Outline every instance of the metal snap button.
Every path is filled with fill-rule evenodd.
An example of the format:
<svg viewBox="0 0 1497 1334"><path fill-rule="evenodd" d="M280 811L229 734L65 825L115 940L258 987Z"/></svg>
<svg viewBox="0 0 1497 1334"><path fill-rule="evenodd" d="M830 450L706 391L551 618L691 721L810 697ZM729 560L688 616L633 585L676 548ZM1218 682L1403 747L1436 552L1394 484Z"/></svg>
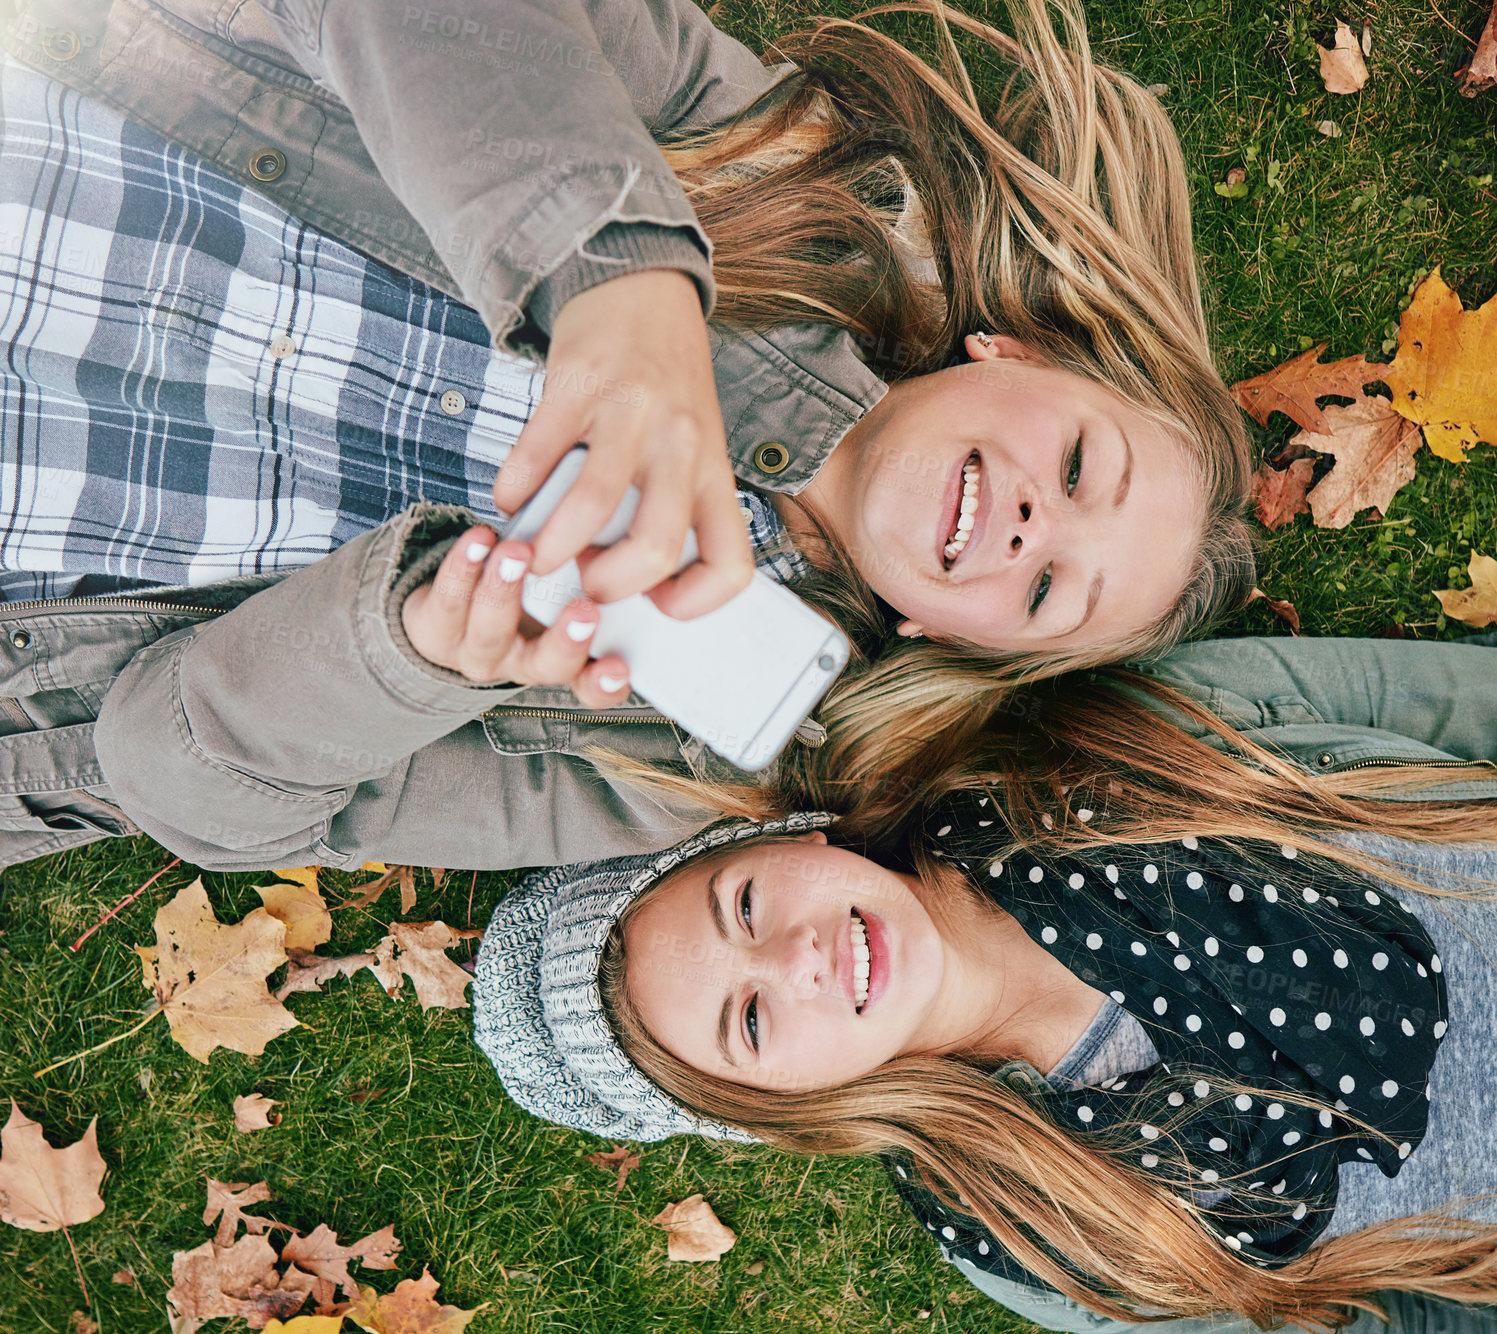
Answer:
<svg viewBox="0 0 1497 1334"><path fill-rule="evenodd" d="M772 475L780 473L788 466L790 459L788 449L779 442L770 441L759 444L752 456L752 462L757 469L765 474Z"/></svg>
<svg viewBox="0 0 1497 1334"><path fill-rule="evenodd" d="M43 51L51 59L60 63L71 61L81 52L82 44L76 33L63 29L56 29L47 33L42 42Z"/></svg>
<svg viewBox="0 0 1497 1334"><path fill-rule="evenodd" d="M23 649L28 648L32 641L32 637L30 633L24 630L16 630L10 636L11 642L16 649Z"/></svg>
<svg viewBox="0 0 1497 1334"><path fill-rule="evenodd" d="M298 349L294 340L290 335L282 334L273 339L269 346L269 350L272 357L279 360L292 356Z"/></svg>
<svg viewBox="0 0 1497 1334"><path fill-rule="evenodd" d="M1316 763L1323 768L1328 767L1334 763L1334 756L1328 752L1322 752L1316 756Z"/></svg>
<svg viewBox="0 0 1497 1334"><path fill-rule="evenodd" d="M456 390L448 390L441 395L440 405L443 412L451 416L457 416L464 412L467 406L467 401L464 395Z"/></svg>
<svg viewBox="0 0 1497 1334"><path fill-rule="evenodd" d="M271 148L263 148L256 151L250 159L249 172L254 179L263 182L273 182L283 175L287 165L286 157L281 151Z"/></svg>

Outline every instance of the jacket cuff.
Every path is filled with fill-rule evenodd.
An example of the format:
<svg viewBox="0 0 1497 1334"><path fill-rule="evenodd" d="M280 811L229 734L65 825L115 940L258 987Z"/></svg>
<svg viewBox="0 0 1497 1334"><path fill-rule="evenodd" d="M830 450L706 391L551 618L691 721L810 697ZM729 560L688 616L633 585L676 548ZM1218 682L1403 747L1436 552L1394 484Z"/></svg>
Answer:
<svg viewBox="0 0 1497 1334"><path fill-rule="evenodd" d="M705 318L710 315L715 298L710 256L689 228L642 222L614 222L606 224L555 270L535 285L526 303L526 314L549 336L561 308L576 294L625 274L653 268L675 269L686 273L696 283Z"/></svg>

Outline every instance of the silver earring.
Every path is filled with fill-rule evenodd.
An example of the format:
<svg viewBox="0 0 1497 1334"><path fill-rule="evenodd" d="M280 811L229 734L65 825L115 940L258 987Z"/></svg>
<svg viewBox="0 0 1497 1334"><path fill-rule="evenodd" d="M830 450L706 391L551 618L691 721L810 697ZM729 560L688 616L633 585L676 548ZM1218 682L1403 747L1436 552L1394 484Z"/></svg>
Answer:
<svg viewBox="0 0 1497 1334"><path fill-rule="evenodd" d="M993 345L992 339L987 333L978 331L973 336L986 348L991 349Z"/></svg>

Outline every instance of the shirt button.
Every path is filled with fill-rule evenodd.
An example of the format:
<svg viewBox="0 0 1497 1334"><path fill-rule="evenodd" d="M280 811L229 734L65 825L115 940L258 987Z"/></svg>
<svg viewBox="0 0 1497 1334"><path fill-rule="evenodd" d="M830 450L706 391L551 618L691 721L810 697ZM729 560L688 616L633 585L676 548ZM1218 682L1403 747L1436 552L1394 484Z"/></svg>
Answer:
<svg viewBox="0 0 1497 1334"><path fill-rule="evenodd" d="M778 474L788 466L790 459L788 449L780 442L768 441L760 444L754 451L752 457L753 465L761 472L770 475Z"/></svg>
<svg viewBox="0 0 1497 1334"><path fill-rule="evenodd" d="M269 350L272 357L279 360L292 356L297 350L297 345L291 336L283 334L273 339L269 346Z"/></svg>
<svg viewBox="0 0 1497 1334"><path fill-rule="evenodd" d="M10 637L12 645L18 649L25 649L32 643L32 635L28 631L18 629L12 633Z"/></svg>
<svg viewBox="0 0 1497 1334"><path fill-rule="evenodd" d="M56 29L47 33L42 42L43 51L52 60L61 63L73 60L82 50L82 44L76 33L63 29Z"/></svg>
<svg viewBox="0 0 1497 1334"><path fill-rule="evenodd" d="M443 412L451 416L457 416L463 413L467 407L467 401L464 395L456 390L448 390L441 395L440 406Z"/></svg>
<svg viewBox="0 0 1497 1334"><path fill-rule="evenodd" d="M269 183L279 179L285 172L287 164L286 156L277 149L267 147L256 150L250 158L249 173L257 181Z"/></svg>

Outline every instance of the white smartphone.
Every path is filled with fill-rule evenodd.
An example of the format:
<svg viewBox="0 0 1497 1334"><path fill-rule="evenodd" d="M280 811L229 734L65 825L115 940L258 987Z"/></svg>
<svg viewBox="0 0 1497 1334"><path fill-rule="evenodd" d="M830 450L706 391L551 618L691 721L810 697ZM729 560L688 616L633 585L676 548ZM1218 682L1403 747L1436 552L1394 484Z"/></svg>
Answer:
<svg viewBox="0 0 1497 1334"><path fill-rule="evenodd" d="M756 570L750 585L718 609L689 621L666 616L643 594L599 606L600 621L589 651L592 658L615 652L628 663L632 690L743 771L758 771L774 760L848 662L849 644L840 630L775 581ZM580 445L569 452L505 528L504 536L532 542L577 475L587 451ZM552 624L566 602L583 595L575 560L548 576L526 575L522 597L523 610L545 625ZM633 487L592 545L609 546L625 537L640 496ZM697 559L695 536L689 532L678 570Z"/></svg>

